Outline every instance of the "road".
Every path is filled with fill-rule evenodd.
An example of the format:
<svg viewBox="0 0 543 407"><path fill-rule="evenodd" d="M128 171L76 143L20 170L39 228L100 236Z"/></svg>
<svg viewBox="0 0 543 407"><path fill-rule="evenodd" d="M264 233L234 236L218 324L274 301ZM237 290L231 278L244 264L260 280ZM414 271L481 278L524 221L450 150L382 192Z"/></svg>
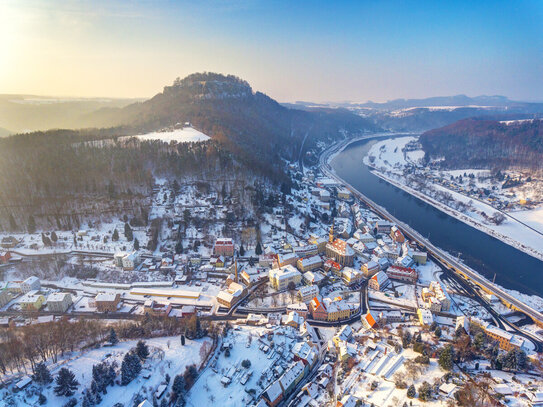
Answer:
<svg viewBox="0 0 543 407"><path fill-rule="evenodd" d="M408 225L392 216L387 210L377 204L357 190L344 180L335 174L329 163L329 159L331 155L341 151L349 144L354 141L372 138L371 134L351 141L344 141L333 146L321 154L320 161L320 167L322 171L326 176L335 180L339 183L345 185L353 195L382 217L398 225L398 226L410 240L415 240L420 247L428 252L441 266L452 271L455 275L473 282L486 291L492 293L506 303L528 315L538 326L543 326L543 314L537 310L529 306L498 286L489 281L480 275L474 270L462 263L457 259L435 246L428 240ZM521 331L508 321L498 315L498 317L504 324L509 326L516 331ZM543 350L543 345L539 340L531 339L537 342L537 347Z"/></svg>

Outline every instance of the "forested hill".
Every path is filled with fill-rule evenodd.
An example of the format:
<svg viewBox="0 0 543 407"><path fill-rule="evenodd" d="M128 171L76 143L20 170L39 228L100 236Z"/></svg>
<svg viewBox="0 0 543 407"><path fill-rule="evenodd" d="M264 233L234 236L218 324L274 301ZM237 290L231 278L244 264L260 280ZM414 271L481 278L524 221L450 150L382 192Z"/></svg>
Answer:
<svg viewBox="0 0 543 407"><path fill-rule="evenodd" d="M188 122L252 165L267 170L276 171L281 158L296 159L305 136L309 133L304 147L310 147L319 140L334 139L340 136L340 129L355 133L367 130L376 130L376 126L369 121L344 109L320 109L312 111L304 111L286 108L261 92L254 92L248 83L234 76L209 73L198 73L175 81L172 86L166 86L163 91L147 101L130 105L124 108L114 109L102 109L86 117L83 124L96 127L106 127L124 125L132 126L144 131L154 130L184 122Z"/></svg>
<svg viewBox="0 0 543 407"><path fill-rule="evenodd" d="M427 160L441 160L440 165L446 168L521 168L543 170L543 120L539 119L510 121L503 121L476 119L466 119L441 128L425 132L420 138Z"/></svg>

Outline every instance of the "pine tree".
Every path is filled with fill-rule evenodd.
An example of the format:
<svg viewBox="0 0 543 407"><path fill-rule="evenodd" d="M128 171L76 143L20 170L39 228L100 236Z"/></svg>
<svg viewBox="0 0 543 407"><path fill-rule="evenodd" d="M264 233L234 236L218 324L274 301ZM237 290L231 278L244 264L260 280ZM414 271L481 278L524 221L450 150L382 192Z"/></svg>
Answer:
<svg viewBox="0 0 543 407"><path fill-rule="evenodd" d="M118 343L119 341L117 337L117 335L113 327L112 329L111 327L108 339L108 342L112 345L114 345Z"/></svg>
<svg viewBox="0 0 543 407"><path fill-rule="evenodd" d="M112 235L112 241L116 241L115 242L119 240L119 234L117 230L118 229L115 229Z"/></svg>
<svg viewBox="0 0 543 407"><path fill-rule="evenodd" d="M185 335L181 335L181 342L182 346L185 346L185 340L186 342Z"/></svg>
<svg viewBox="0 0 543 407"><path fill-rule="evenodd" d="M33 376L32 377L35 382L41 385L45 385L52 382L53 380L52 376L51 375L44 362L39 362L35 367Z"/></svg>
<svg viewBox="0 0 543 407"><path fill-rule="evenodd" d="M241 244L239 252L239 253L242 258L245 254L245 249L243 245L244 244Z"/></svg>
<svg viewBox="0 0 543 407"><path fill-rule="evenodd" d="M448 370L448 371L452 370L453 366L453 350L452 345L446 345L442 350L440 354L438 363L444 370Z"/></svg>
<svg viewBox="0 0 543 407"><path fill-rule="evenodd" d="M416 395L416 390L413 384L411 384L408 389L407 392L407 397L410 398L414 398Z"/></svg>
<svg viewBox="0 0 543 407"><path fill-rule="evenodd" d="M83 393L82 407L90 407L94 406L94 400L90 393L88 389Z"/></svg>
<svg viewBox="0 0 543 407"><path fill-rule="evenodd" d="M437 338L441 337L442 333L441 327L437 326L434 332L434 333Z"/></svg>
<svg viewBox="0 0 543 407"><path fill-rule="evenodd" d="M183 251L183 247L182 242L183 241L179 240L176 245L175 248L175 253L177 254L181 254Z"/></svg>
<svg viewBox="0 0 543 407"><path fill-rule="evenodd" d="M51 239L55 244L58 241L58 237L55 231L52 231L51 234Z"/></svg>
<svg viewBox="0 0 543 407"><path fill-rule="evenodd" d="M149 355L149 350L147 345L143 340L139 340L136 347L136 353L141 360L146 360Z"/></svg>
<svg viewBox="0 0 543 407"><path fill-rule="evenodd" d="M52 244L50 239L43 233L41 234L42 242L44 245L45 246L51 246Z"/></svg>
<svg viewBox="0 0 543 407"><path fill-rule="evenodd" d="M102 400L102 398L100 394L101 389L100 389L98 384L97 384L96 380L93 379L91 383L91 393L95 404L99 404Z"/></svg>
<svg viewBox="0 0 543 407"><path fill-rule="evenodd" d="M260 241L258 241L255 250L255 254L257 255L261 255L262 253L262 247Z"/></svg>
<svg viewBox="0 0 543 407"><path fill-rule="evenodd" d="M128 241L132 241L134 239L133 234L132 228L130 227L129 223L125 223L124 228L124 234L125 236Z"/></svg>
<svg viewBox="0 0 543 407"><path fill-rule="evenodd" d="M175 376L172 386L172 391L173 393L176 397L185 392L185 388L186 384L185 380L183 376L179 374Z"/></svg>
<svg viewBox="0 0 543 407"><path fill-rule="evenodd" d="M140 247L139 241L136 237L134 240L134 242L133 246L135 251L138 251Z"/></svg>
<svg viewBox="0 0 543 407"><path fill-rule="evenodd" d="M41 405L45 405L47 402L47 398L41 393L40 392L38 399L38 403Z"/></svg>
<svg viewBox="0 0 543 407"><path fill-rule="evenodd" d="M141 366L140 357L131 351L124 355L125 356L122 363L121 368L121 384L126 385L132 381L140 372L142 367Z"/></svg>
<svg viewBox="0 0 543 407"><path fill-rule="evenodd" d="M59 373L56 378L56 385L54 391L57 396L64 396L68 397L73 395L79 384L75 377L74 373L68 369L64 367L60 369Z"/></svg>

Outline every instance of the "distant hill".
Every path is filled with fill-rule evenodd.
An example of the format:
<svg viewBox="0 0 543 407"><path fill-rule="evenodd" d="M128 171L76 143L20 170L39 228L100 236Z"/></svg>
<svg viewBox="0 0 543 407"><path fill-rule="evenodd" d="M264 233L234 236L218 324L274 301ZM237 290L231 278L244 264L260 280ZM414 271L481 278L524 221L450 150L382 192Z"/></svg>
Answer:
<svg viewBox="0 0 543 407"><path fill-rule="evenodd" d="M359 103L352 102L330 103L328 107L339 107L348 109L372 121L378 126L391 131L408 132L422 132L432 129L442 127L463 119L475 117L487 117L491 119L499 116L515 119L543 117L543 103L533 103L511 100L504 96L483 96L469 97L465 95L457 95L455 96L443 96L420 99L398 99L380 103L371 102ZM292 107L300 109L306 109L317 104L309 102L296 102Z"/></svg>
<svg viewBox="0 0 543 407"><path fill-rule="evenodd" d="M6 128L15 133L60 128L76 129L81 127L82 118L92 112L105 107L123 107L134 102L139 99L110 99L88 98L60 98L29 95L5 95L0 95L0 127Z"/></svg>
<svg viewBox="0 0 543 407"><path fill-rule="evenodd" d="M516 120L510 121L504 120L465 119L444 127L428 131L421 135L420 141L425 152L427 160L441 160L440 165L445 168L520 168L543 169L543 120L539 119Z"/></svg>
<svg viewBox="0 0 543 407"><path fill-rule="evenodd" d="M281 158L292 160L297 159L303 140L307 141L303 148L309 148L319 141L332 140L342 136L341 129L352 133L377 130L379 126L345 109L324 108L307 110L289 109L262 93L253 91L247 82L234 76L211 73L196 73L182 79L178 79L170 86L166 86L163 91L145 102L132 104L123 108L107 108L91 113L81 121L83 125L97 127L123 126L143 131L155 130L180 123L189 122L195 127L226 147L252 166L268 171L272 169L277 172Z"/></svg>
<svg viewBox="0 0 543 407"><path fill-rule="evenodd" d="M12 134L12 132L4 128L1 128L0 126L0 138L3 137L4 137L8 136Z"/></svg>

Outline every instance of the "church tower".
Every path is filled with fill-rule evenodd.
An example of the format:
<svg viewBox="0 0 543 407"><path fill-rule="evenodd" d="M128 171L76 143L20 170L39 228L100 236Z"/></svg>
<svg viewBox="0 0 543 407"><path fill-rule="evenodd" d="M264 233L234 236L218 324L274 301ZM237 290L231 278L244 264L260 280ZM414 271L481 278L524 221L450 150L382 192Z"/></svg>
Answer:
<svg viewBox="0 0 543 407"><path fill-rule="evenodd" d="M332 243L333 243L334 239L334 220L332 220L332 223L330 228L329 237L329 242Z"/></svg>

